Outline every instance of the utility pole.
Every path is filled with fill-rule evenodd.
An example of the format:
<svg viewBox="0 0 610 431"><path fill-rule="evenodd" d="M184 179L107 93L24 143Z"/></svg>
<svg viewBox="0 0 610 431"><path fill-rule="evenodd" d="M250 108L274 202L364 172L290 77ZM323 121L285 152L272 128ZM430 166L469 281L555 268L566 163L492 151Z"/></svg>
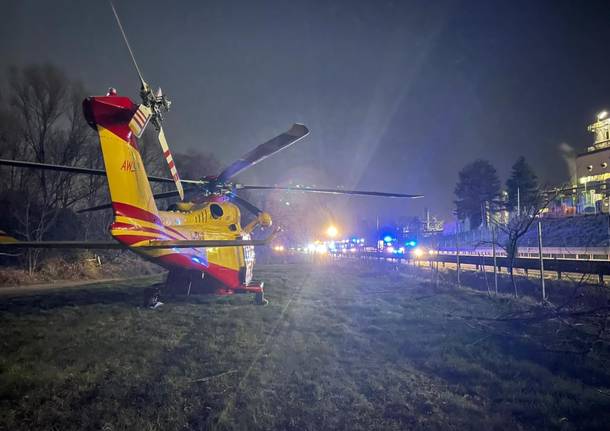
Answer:
<svg viewBox="0 0 610 431"><path fill-rule="evenodd" d="M517 217L520 217L520 189L521 188L517 187Z"/></svg>
<svg viewBox="0 0 610 431"><path fill-rule="evenodd" d="M607 229L608 237L608 241L607 246L610 247L610 212L609 210L607 219L608 221Z"/></svg>
<svg viewBox="0 0 610 431"><path fill-rule="evenodd" d="M460 258L459 239L459 235L460 231L459 226L459 219L456 219L456 253L457 275L457 281L458 287L461 287L460 276Z"/></svg>
<svg viewBox="0 0 610 431"><path fill-rule="evenodd" d="M439 241L437 236L436 239L436 244L435 248L436 250L435 269L435 282L437 289L439 285L439 259L438 261Z"/></svg>
<svg viewBox="0 0 610 431"><path fill-rule="evenodd" d="M542 221L538 220L538 241L539 255L540 275L542 295L542 301L546 300L545 284L544 275L544 267L542 249L542 227L541 222Z"/></svg>
<svg viewBox="0 0 610 431"><path fill-rule="evenodd" d="M496 245L496 227L492 225L492 249L493 259L494 275L494 279L495 293L497 296L498 292L498 281L497 266Z"/></svg>
<svg viewBox="0 0 610 431"><path fill-rule="evenodd" d="M582 213L585 214L586 214L587 206L587 201L588 203L589 199L587 199L587 181L585 178L585 192L583 196L583 200L585 201L584 205L582 209Z"/></svg>

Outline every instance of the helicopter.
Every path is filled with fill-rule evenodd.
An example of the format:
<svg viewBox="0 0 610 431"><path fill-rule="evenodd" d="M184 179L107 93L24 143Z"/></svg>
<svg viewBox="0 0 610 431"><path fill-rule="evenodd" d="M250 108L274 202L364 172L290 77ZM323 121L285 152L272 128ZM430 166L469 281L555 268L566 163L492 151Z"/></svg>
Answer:
<svg viewBox="0 0 610 431"><path fill-rule="evenodd" d="M263 281L253 281L255 257L254 246L267 246L279 231L272 228L271 215L237 194L241 190L278 190L315 193L378 196L394 198L416 198L422 195L323 188L250 185L232 182L234 177L306 137L310 133L306 125L295 123L287 130L255 148L222 170L219 174L198 179L182 179L179 175L163 129L163 115L170 110L171 102L160 88L155 92L144 79L115 8L111 1L110 5L140 82L140 104L110 88L105 95L87 97L83 102L84 119L98 134L105 169L99 169L0 159L0 165L34 169L40 169L106 177L112 203L79 210L80 213L112 208L113 220L108 229L114 241L22 241L0 231L0 247L28 248L127 249L169 270L164 291L176 293L200 292L227 295L238 293L254 294L256 304L266 304ZM171 177L150 176L146 172L137 142L150 125L155 129ZM169 183L175 185L175 190L154 194L150 183ZM178 196L179 201L164 211L157 207L156 200ZM242 226L240 207L255 216L246 226ZM253 232L257 229L266 230L270 233L263 239L253 239ZM197 196L192 201L185 200L185 191ZM158 301L158 295L153 295L154 302Z"/></svg>

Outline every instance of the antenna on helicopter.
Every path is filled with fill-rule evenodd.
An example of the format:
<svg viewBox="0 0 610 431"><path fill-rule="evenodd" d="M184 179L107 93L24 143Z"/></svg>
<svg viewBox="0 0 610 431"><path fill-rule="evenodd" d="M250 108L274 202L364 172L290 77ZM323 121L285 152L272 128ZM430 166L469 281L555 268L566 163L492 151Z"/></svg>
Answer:
<svg viewBox="0 0 610 431"><path fill-rule="evenodd" d="M147 87L147 85L143 78L142 74L140 70L128 40L117 12L111 0L110 5L124 40L131 57L133 63L140 79L141 83L143 89Z"/></svg>
<svg viewBox="0 0 610 431"><path fill-rule="evenodd" d="M165 96L160 87L155 94L144 79L126 35L113 2L109 0L113 13L141 83L140 94L142 101L129 124L131 130L137 138L140 138L149 122L152 122L158 133L158 139L179 195L182 200L184 199L184 191L170 150L168 145L162 125L163 116L162 112L170 111L171 101Z"/></svg>

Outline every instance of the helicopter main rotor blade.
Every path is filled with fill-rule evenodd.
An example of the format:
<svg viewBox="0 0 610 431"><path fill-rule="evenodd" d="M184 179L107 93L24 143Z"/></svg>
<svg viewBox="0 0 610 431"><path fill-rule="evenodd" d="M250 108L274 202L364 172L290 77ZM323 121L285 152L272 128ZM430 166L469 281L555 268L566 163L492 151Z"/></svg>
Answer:
<svg viewBox="0 0 610 431"><path fill-rule="evenodd" d="M132 60L132 61L140 80L142 88L145 89L149 86L147 84L144 80L141 72L136 61L135 56L132 50L124 30L117 12L114 5L111 0L109 2L115 17L117 23L122 35Z"/></svg>
<svg viewBox="0 0 610 431"><path fill-rule="evenodd" d="M105 176L107 175L105 170L99 169L60 165L24 161L4 159L0 159L0 165L34 169L38 169L63 172L67 172L75 174L82 174L100 176ZM147 177L150 182L167 183L174 183L174 179L172 178L159 177L155 176L149 176ZM188 179L180 179L180 182L184 184L199 185L204 184L205 181Z"/></svg>
<svg viewBox="0 0 610 431"><path fill-rule="evenodd" d="M86 208L82 209L76 211L76 213L83 213L90 212L107 209L112 208L112 203L108 203L100 205ZM178 190L173 190L171 191L158 193L153 195L154 200L179 196ZM189 192L194 189L186 189L185 192Z"/></svg>
<svg viewBox="0 0 610 431"><path fill-rule="evenodd" d="M306 126L299 124L294 124L289 130L258 146L227 167L218 175L217 180L219 183L223 183L245 170L272 155L288 147L306 136L309 132Z"/></svg>
<svg viewBox="0 0 610 431"><path fill-rule="evenodd" d="M252 213L257 216L263 212L263 211L248 201L240 197L233 192L229 192L226 196L231 200L243 207Z"/></svg>
<svg viewBox="0 0 610 431"><path fill-rule="evenodd" d="M73 173L76 174L83 174L101 176L106 176L106 171L99 169L59 165L33 162L4 159L0 159L0 165L24 168L38 169Z"/></svg>
<svg viewBox="0 0 610 431"><path fill-rule="evenodd" d="M278 190L287 191L304 192L342 195L352 195L375 196L393 198L420 198L424 195L419 195L395 193L370 191L347 190L339 189L324 189L320 188L298 187L268 186L246 185L237 184L236 189L253 190Z"/></svg>

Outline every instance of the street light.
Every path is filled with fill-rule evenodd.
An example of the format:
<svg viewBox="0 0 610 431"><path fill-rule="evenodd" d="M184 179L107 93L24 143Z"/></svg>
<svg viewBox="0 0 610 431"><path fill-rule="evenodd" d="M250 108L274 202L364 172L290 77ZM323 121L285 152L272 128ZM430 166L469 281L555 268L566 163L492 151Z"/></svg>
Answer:
<svg viewBox="0 0 610 431"><path fill-rule="evenodd" d="M335 238L336 237L338 233L338 229L333 225L331 225L327 228L326 232L327 236L331 238Z"/></svg>
<svg viewBox="0 0 610 431"><path fill-rule="evenodd" d="M413 253L416 258L421 258L423 256L424 252L420 247L413 249Z"/></svg>

